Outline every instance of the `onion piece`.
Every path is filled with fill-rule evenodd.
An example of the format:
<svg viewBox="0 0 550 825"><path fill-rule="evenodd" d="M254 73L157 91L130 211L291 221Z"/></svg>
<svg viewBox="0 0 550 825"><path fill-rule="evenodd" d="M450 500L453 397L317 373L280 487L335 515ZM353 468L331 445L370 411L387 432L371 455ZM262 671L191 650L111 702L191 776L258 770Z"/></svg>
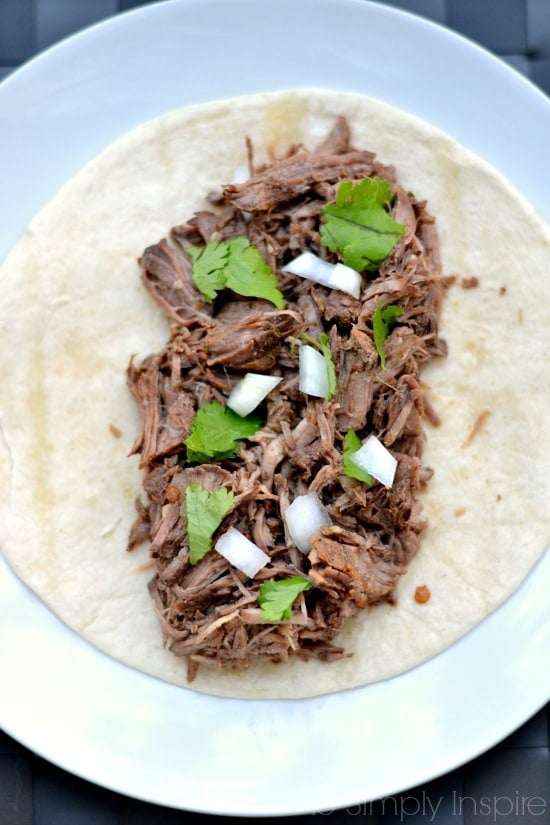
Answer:
<svg viewBox="0 0 550 825"><path fill-rule="evenodd" d="M386 487L392 487L397 465L397 460L379 440L376 436L370 435L359 449L349 455L349 458L358 466L370 474Z"/></svg>
<svg viewBox="0 0 550 825"><path fill-rule="evenodd" d="M296 497L286 510L284 517L287 529L293 541L302 553L307 554L311 550L310 537L323 526L327 526L332 524L331 518L315 492L311 492L301 496Z"/></svg>
<svg viewBox="0 0 550 825"><path fill-rule="evenodd" d="M283 271L326 285L329 280L334 266L311 252L306 251L289 262L283 267Z"/></svg>
<svg viewBox="0 0 550 825"><path fill-rule="evenodd" d="M355 298L359 298L361 289L361 276L357 271L341 263L332 264L320 258L311 252L307 251L291 261L283 267L283 271L291 273L320 284L324 286L349 293Z"/></svg>
<svg viewBox="0 0 550 825"><path fill-rule="evenodd" d="M327 367L324 355L312 346L305 344L301 344L299 351L299 390L304 393L313 396L328 399L329 395L329 381Z"/></svg>
<svg viewBox="0 0 550 825"><path fill-rule="evenodd" d="M265 553L238 530L231 526L225 533L221 535L215 545L215 550L223 556L223 557L247 576L252 578L270 561L270 557Z"/></svg>
<svg viewBox="0 0 550 825"><path fill-rule="evenodd" d="M230 182L232 184L240 184L244 183L249 180L250 176L250 172L248 164L244 163L236 168Z"/></svg>
<svg viewBox="0 0 550 825"><path fill-rule="evenodd" d="M340 262L335 264L332 273L330 287L347 293L353 296L354 298L359 299L361 290L362 283L360 274L355 270L348 266Z"/></svg>
<svg viewBox="0 0 550 825"><path fill-rule="evenodd" d="M240 380L232 390L227 401L227 406L243 418L254 410L275 387L281 382L282 378L275 376L253 373L246 373L243 379Z"/></svg>

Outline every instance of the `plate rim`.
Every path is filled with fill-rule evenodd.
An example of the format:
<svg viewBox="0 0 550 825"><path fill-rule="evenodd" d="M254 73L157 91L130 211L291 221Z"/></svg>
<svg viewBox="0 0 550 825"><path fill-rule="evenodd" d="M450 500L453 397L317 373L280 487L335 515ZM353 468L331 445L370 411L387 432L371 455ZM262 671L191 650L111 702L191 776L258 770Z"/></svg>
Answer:
<svg viewBox="0 0 550 825"><path fill-rule="evenodd" d="M120 14L98 23L61 41L35 57L3 81L0 85L0 109L2 105L3 90L25 82L26 75L32 75L36 71L41 71L43 66L52 59L56 61L67 48L77 50L83 44L87 44L90 39L103 36L103 32L111 27L111 33L116 26L123 30L126 25L123 18L133 20L142 17L144 21L151 16L163 15L168 7L172 8L179 7L191 9L198 6L198 0L164 0L164 2L149 5L126 11ZM395 20L405 18L416 21L421 21L420 25L429 29L445 33L444 37L462 42L464 48L475 49L477 53L483 55L483 60L491 60L501 64L501 69L508 73L508 77L516 77L516 81L520 79L525 89L529 88L529 94L536 92L535 98L538 106L541 101L537 96L542 96L542 100L546 101L542 92L513 69L492 56L480 46L434 22L406 11L365 0L339 0L338 4L340 9L346 6L365 9L361 13L367 16L369 7L375 10L377 14L387 15ZM66 770L91 782L107 787L114 792L128 794L144 801L175 807L187 808L187 804L183 801L175 805L160 798L148 795L143 796L139 794L139 789L120 788L116 784L110 785L91 777L86 773L80 773L60 759L53 758L49 755L36 749L31 742L23 742L17 735L17 731L11 732L9 724L2 723L6 732L32 750L41 754L45 758ZM310 812L312 808L293 805L280 810L249 810L245 808L235 808L229 812L226 805L220 808L206 807L194 807L190 810L206 813L265 816L287 814L297 814ZM449 756L446 761L441 758L438 768L430 775L420 781L426 782L450 770L463 762L456 763L455 758ZM533 575L535 582L542 566L547 572L548 568L548 560L541 565L536 565L533 572L526 581L532 583L523 585L511 598L510 603L533 584ZM503 732L501 738L507 735L536 711L547 700L545 699L526 714L523 708L520 719L514 719L511 728ZM437 657L405 674L395 677L391 682L409 678L409 674L422 668L429 667L433 661L438 660L448 652L443 650ZM314 697L306 700L296 700L297 704L306 703L314 703L317 707L328 703L323 697ZM484 621L487 622L496 615L509 609L508 601ZM317 3L321 2L325 8L336 8L335 0L316 0ZM362 798L353 800L349 798L342 805L338 803L338 808L348 805L357 804L365 800ZM356 693L381 690L376 686L356 689ZM220 0L200 0L203 6L217 4ZM234 702L240 703L246 700L215 699L221 703ZM469 759L486 749L485 745L480 751L475 749L466 757ZM271 700L270 705L274 702L289 705L293 700ZM313 0L301 0L300 5L313 5ZM240 3L253 5L252 0L239 0ZM266 703L268 700L254 700L255 705ZM154 679L141 673L139 678ZM0 707L0 714L3 714L5 703ZM84 646L89 645L84 640L78 639ZM2 570L0 566L0 586L2 582ZM491 747L496 741L488 742L487 747ZM478 631L477 627L470 633L475 635ZM399 793L396 787L391 793ZM9 569L8 577L14 575ZM464 641L471 635L465 634ZM264 0L266 6L270 0ZM31 600L36 599L31 593ZM37 609L42 609L41 602ZM438 769L444 764L443 770ZM406 785L401 790L412 785ZM462 644L461 640L455 644ZM69 637L72 631L68 631ZM121 665L117 662L116 667ZM3 565L4 560L0 559ZM545 110L549 113L550 109ZM328 704L332 703L331 699Z"/></svg>

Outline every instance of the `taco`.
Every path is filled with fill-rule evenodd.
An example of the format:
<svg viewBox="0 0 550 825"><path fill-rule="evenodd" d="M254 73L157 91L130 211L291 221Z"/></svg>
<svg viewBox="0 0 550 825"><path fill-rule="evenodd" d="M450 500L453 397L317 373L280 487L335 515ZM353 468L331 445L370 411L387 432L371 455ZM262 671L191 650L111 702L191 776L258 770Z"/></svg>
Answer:
<svg viewBox="0 0 550 825"><path fill-rule="evenodd" d="M134 667L177 684L188 685L186 662L167 647L147 586L167 569L155 571L146 542L126 553L128 537L151 536L152 483L136 523L134 505L143 468L170 467L174 433L164 425L164 446L144 464L143 421L126 384L127 363L134 392L152 353L174 356L178 306L189 307L189 296L180 294L170 330L159 285L159 241L178 225L183 246L204 250L208 236L190 216L221 211L226 204L211 197L226 183L225 196L237 197L246 185L234 182L245 167L255 172L279 159L321 147L336 122L349 124L351 146L374 153L370 170L358 175L392 179L391 210L397 224L411 204L423 229L422 246L431 250L428 267L439 304L443 273L457 276L443 303L440 327L425 344L433 356L419 377L423 409L434 410L425 423L427 437L417 469L417 494L424 518L408 517L416 538L381 597L364 598L366 605L341 623L325 657L292 655L277 663L251 657L244 668L200 667L189 685L200 692L245 697L304 697L362 685L401 673L443 650L477 624L515 590L543 552L548 539L548 484L544 470L549 438L543 422L549 394L540 377L548 310L540 298L550 237L542 219L499 174L439 130L411 116L363 96L316 90L297 90L187 107L147 123L120 139L70 181L34 221L3 264L0 340L3 352L13 354L2 363L1 548L12 567L63 621L104 652ZM270 306L278 336L289 370L295 369L296 350L314 338L317 352L326 329L305 328L289 309ZM170 508L178 521L187 487L174 472L156 504L167 528ZM293 565L307 584L320 586L328 562L318 554L314 572L294 554ZM334 324L350 329L349 314L358 298L329 299ZM236 302L221 300L214 313L241 312L248 299L271 302L274 297L243 294ZM338 521L338 507L327 500L333 525L319 528L331 541L350 526ZM261 427L244 435L241 459L261 444ZM344 432L366 433L350 416L332 444L342 454ZM382 304L371 294L370 332L375 309L400 305L387 291ZM263 349L255 336L251 372L261 372L257 358L273 350L273 342ZM310 405L318 425L329 404L342 404L339 398ZM213 461L220 473L237 473L232 456ZM294 290L296 275L278 269L279 287ZM227 524L245 530L246 517L229 507ZM138 255L157 301L140 284ZM296 612L310 599L315 587L296 595ZM228 367L228 384L217 389L224 398L237 381ZM193 313L205 312L203 299L193 292ZM239 205L244 221L256 206L243 200ZM336 366L342 365L334 339L328 341ZM193 413L213 399L199 400L195 386ZM190 467L203 466L195 444ZM226 478L215 487L239 494ZM167 609L153 585L161 619ZM399 317L386 345L399 337ZM266 624L289 627L287 616ZM127 458L133 446L142 461ZM247 605L249 619L261 608ZM178 431L178 445L190 436ZM435 244L432 215L440 238ZM313 427L312 412L302 418ZM263 316L256 332L266 330Z"/></svg>

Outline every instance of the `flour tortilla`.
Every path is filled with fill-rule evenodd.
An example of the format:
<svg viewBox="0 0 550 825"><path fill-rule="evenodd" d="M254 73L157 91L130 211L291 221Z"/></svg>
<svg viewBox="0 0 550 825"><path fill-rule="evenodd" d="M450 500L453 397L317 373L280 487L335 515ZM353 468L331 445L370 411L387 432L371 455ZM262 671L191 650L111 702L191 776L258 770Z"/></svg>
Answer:
<svg viewBox="0 0 550 825"><path fill-rule="evenodd" d="M422 500L429 525L418 554L399 583L397 607L381 605L351 620L339 640L354 656L332 663L292 661L281 665L258 664L241 673L200 670L192 690L246 698L305 697L371 683L410 669L448 647L502 603L519 585L545 549L549 536L549 433L545 424L550 398L544 371L548 358L550 303L545 293L550 233L532 207L498 173L436 128L386 104L358 95L311 89L251 96L184 108L147 123L117 141L71 180L34 220L1 267L0 346L3 355L0 371L0 547L14 570L63 621L104 652L133 667L179 685L186 685L186 663L163 648L162 636L146 587L153 573L146 546L128 554L125 549L141 481L136 458L126 458L139 426L138 413L124 381L130 355L140 358L165 346L169 324L141 285L136 256L206 204L204 197L246 164L245 135L252 137L258 161L269 150L278 155L298 141L312 148L322 140L339 113L349 118L356 147L374 150L381 161L395 165L401 185L427 201L437 219L445 272L480 277L478 289L451 288L443 309L442 332L451 354L422 373L443 425L428 428L424 462L436 471ZM432 595L427 605L416 604L413 593L418 585L427 585ZM472 426L481 414L485 426L469 441Z"/></svg>

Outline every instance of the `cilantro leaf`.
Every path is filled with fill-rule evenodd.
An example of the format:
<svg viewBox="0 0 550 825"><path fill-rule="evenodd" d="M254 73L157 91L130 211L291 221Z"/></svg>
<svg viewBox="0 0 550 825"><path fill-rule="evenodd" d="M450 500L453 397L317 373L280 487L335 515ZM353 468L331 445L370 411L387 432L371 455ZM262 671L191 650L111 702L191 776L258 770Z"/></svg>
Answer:
<svg viewBox="0 0 550 825"><path fill-rule="evenodd" d="M187 250L193 259L192 276L197 287L208 300L213 300L221 289L228 288L243 296L262 298L271 302L279 309L284 307L284 297L278 288L276 276L263 258L259 250L243 236L222 241L211 241L204 247L191 247Z"/></svg>
<svg viewBox="0 0 550 825"><path fill-rule="evenodd" d="M277 286L276 276L262 257L258 249L252 245L244 238L234 238L226 242L230 247L230 253L227 268L227 286L240 295L262 298L271 302L279 309L284 307L285 302L282 294Z"/></svg>
<svg viewBox="0 0 550 825"><path fill-rule="evenodd" d="M374 478L366 471L353 462L352 454L361 448L362 443L355 431L349 429L344 439L344 450L342 455L343 471L346 476L362 481L370 486L375 482Z"/></svg>
<svg viewBox="0 0 550 825"><path fill-rule="evenodd" d="M213 301L219 291L225 287L226 281L223 271L230 251L226 244L222 244L214 241L209 243L204 247L189 247L187 251L193 259L192 277L198 289L209 301Z"/></svg>
<svg viewBox="0 0 550 825"><path fill-rule="evenodd" d="M190 435L183 441L187 448L187 460L191 462L209 462L215 459L223 459L235 456L241 440L257 432L263 426L260 417L250 415L246 417L242 417L229 408L217 401L212 401L197 411L193 420Z"/></svg>
<svg viewBox="0 0 550 825"><path fill-rule="evenodd" d="M326 205L323 210L325 222L321 228L321 242L331 251L341 253L345 264L359 272L366 270L374 272L388 256L404 231L404 226L394 221L388 213L388 209L393 197L388 181L375 177L364 179L355 185L352 181L343 181L338 189L335 203Z"/></svg>
<svg viewBox="0 0 550 825"><path fill-rule="evenodd" d="M384 347L384 343L391 329L403 313L403 309L396 305L389 305L383 309L380 301L376 307L373 317L373 326L374 344L380 358L381 367L385 368L386 357Z"/></svg>
<svg viewBox="0 0 550 825"><path fill-rule="evenodd" d="M301 576L295 576L287 579L266 581L260 586L258 597L262 618L267 621L277 621L290 619L292 615L292 606L297 597L302 592L310 589L314 586Z"/></svg>
<svg viewBox="0 0 550 825"><path fill-rule="evenodd" d="M190 483L185 491L185 505L187 521L187 531L189 547L189 559L191 564L195 564L202 559L211 548L211 540L214 533L233 505L235 497L234 493L222 487L215 490L210 493L198 483Z"/></svg>

